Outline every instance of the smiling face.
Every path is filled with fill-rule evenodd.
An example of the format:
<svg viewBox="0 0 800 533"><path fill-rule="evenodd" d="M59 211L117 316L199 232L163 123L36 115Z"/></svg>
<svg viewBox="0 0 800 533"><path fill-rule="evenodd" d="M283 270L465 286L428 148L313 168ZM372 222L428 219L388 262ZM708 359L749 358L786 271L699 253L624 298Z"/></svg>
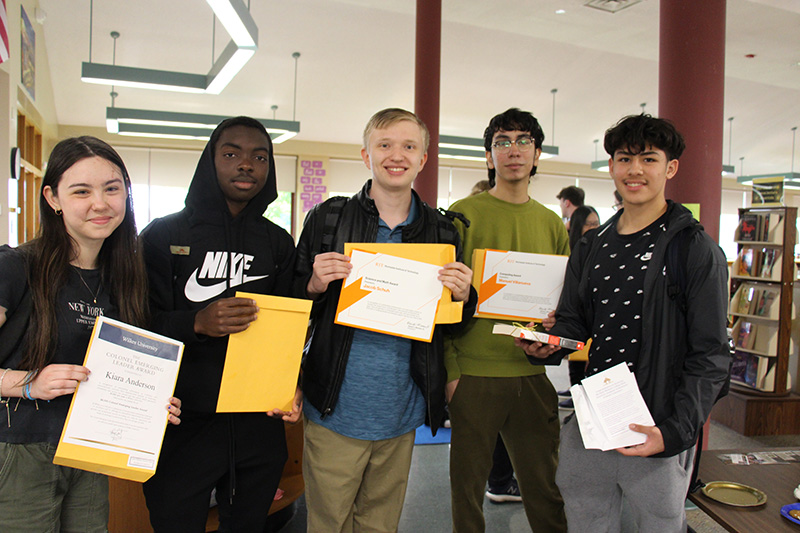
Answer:
<svg viewBox="0 0 800 533"><path fill-rule="evenodd" d="M522 138L531 138L531 133L517 130L511 131L499 130L492 136L492 145L498 142L507 141L514 141L507 151L503 151L493 146L491 151L486 152L487 166L495 171L495 180L498 185L503 182L509 184L523 181L528 182L530 178L533 167L537 166L541 150L539 146L522 152L515 142Z"/></svg>
<svg viewBox="0 0 800 533"><path fill-rule="evenodd" d="M64 225L68 233L79 246L87 246L92 242L101 244L121 224L126 212L127 192L121 170L117 166L103 158L95 156L82 159L74 164L62 174L55 190L49 185L44 187L42 192L51 208L56 211L61 210Z"/></svg>
<svg viewBox="0 0 800 533"><path fill-rule="evenodd" d="M630 209L661 209L666 202L665 197L665 190L666 182L674 176L678 168L678 159L669 160L664 151L649 145L642 151L637 154L626 148L616 150L613 157L609 160L610 172L617 190L623 198L626 211Z"/></svg>
<svg viewBox="0 0 800 533"><path fill-rule="evenodd" d="M424 166L427 159L427 153L424 147L423 132L418 125L410 120L400 120L380 129L374 129L369 135L367 146L361 150L362 157L367 167L372 171L373 185L388 192L410 190L412 183Z"/></svg>
<svg viewBox="0 0 800 533"><path fill-rule="evenodd" d="M218 181L231 213L234 217L240 213L248 203L252 199L264 188L269 172L269 141L262 132L254 128L239 125L225 129L221 134L214 148L214 161Z"/></svg>

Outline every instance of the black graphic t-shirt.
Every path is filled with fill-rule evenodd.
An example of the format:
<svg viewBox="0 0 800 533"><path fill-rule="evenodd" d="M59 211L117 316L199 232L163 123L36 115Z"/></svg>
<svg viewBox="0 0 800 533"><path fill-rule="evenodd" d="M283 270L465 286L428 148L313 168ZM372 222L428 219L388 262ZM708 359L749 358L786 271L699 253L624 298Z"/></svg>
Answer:
<svg viewBox="0 0 800 533"><path fill-rule="evenodd" d="M592 288L592 297L597 319L594 324L587 376L595 374L625 361L633 372L639 355L642 336L642 313L644 297L644 280L655 244L661 233L666 231L666 215L662 217L646 228L631 235L620 235L613 226L609 227L607 237L597 254L594 265L590 265L589 283Z"/></svg>
<svg viewBox="0 0 800 533"><path fill-rule="evenodd" d="M81 270L70 266L68 282L57 295L56 308L58 327L58 340L51 363L82 365L96 317L101 315L117 317L117 310L111 303L108 291L101 285L101 272L97 270ZM0 412L0 441L14 443L48 442L57 443L60 436L72 396L64 395L50 401L32 401L14 398L10 400L10 429L4 412ZM0 249L0 305L7 310L8 316L15 311L27 289L27 275L24 258L18 250L3 245ZM22 353L16 353L11 356L12 361L20 361ZM8 368L7 362L0 362L0 368Z"/></svg>

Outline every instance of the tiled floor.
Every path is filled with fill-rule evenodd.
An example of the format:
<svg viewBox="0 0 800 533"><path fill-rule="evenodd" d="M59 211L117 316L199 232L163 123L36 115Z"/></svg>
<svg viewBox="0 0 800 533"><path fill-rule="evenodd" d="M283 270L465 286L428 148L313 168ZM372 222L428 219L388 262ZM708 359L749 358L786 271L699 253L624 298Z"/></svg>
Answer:
<svg viewBox="0 0 800 533"><path fill-rule="evenodd" d="M405 533L444 533L452 530L450 514L450 496L448 476L449 445L428 445L415 447L407 494L399 529ZM757 450L771 447L792 446L800 447L800 436L756 437L751 438L742 436L723 426L712 423L709 438L709 449L740 448ZM514 533L531 531L521 504L494 504L485 499L484 510L487 533ZM690 525L699 533L723 533L723 529L697 508L687 508L687 517ZM295 518L282 529L280 533L297 533L306 531L305 504L301 498ZM558 367L548 368L548 376L558 390L568 388L568 377L566 363ZM635 532L635 526L627 520L622 533Z"/></svg>

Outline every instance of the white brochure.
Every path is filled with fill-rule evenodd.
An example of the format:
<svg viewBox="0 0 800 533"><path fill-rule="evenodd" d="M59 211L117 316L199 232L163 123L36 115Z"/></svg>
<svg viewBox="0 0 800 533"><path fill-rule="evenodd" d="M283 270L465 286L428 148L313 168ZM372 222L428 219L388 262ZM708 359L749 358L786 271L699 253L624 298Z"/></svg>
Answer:
<svg viewBox="0 0 800 533"><path fill-rule="evenodd" d="M655 424L640 392L634 375L629 369L626 363L622 363L585 379L579 384L573 385L570 389L575 407L575 413L585 449L599 449L605 451L645 443L645 435L628 429L629 424L633 423L651 426Z"/></svg>
<svg viewBox="0 0 800 533"><path fill-rule="evenodd" d="M335 323L428 342L432 339L435 316L444 288L438 277L440 266L383 254L353 250L351 257L352 271L343 284Z"/></svg>

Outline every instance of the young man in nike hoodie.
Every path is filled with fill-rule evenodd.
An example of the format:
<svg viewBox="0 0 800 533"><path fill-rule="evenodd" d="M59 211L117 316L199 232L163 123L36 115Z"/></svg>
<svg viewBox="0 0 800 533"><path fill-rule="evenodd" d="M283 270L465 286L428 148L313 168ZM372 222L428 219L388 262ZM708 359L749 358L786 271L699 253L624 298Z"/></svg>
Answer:
<svg viewBox="0 0 800 533"><path fill-rule="evenodd" d="M261 123L245 116L225 120L215 129L202 154L190 186L183 211L153 221L141 234L150 287L150 299L154 331L185 342L185 350L176 388L185 405L180 432L167 430L156 474L143 486L151 521L156 532L204 531L212 489L216 488L222 531L262 531L287 457L283 421L297 421L301 409L297 404L292 412L219 414L215 413L229 334L245 330L256 318L258 309L254 300L233 297L236 291L287 296L291 285L295 246L290 235L261 215L277 196L276 177L270 137ZM264 376L264 387L269 386L269 376Z"/></svg>

